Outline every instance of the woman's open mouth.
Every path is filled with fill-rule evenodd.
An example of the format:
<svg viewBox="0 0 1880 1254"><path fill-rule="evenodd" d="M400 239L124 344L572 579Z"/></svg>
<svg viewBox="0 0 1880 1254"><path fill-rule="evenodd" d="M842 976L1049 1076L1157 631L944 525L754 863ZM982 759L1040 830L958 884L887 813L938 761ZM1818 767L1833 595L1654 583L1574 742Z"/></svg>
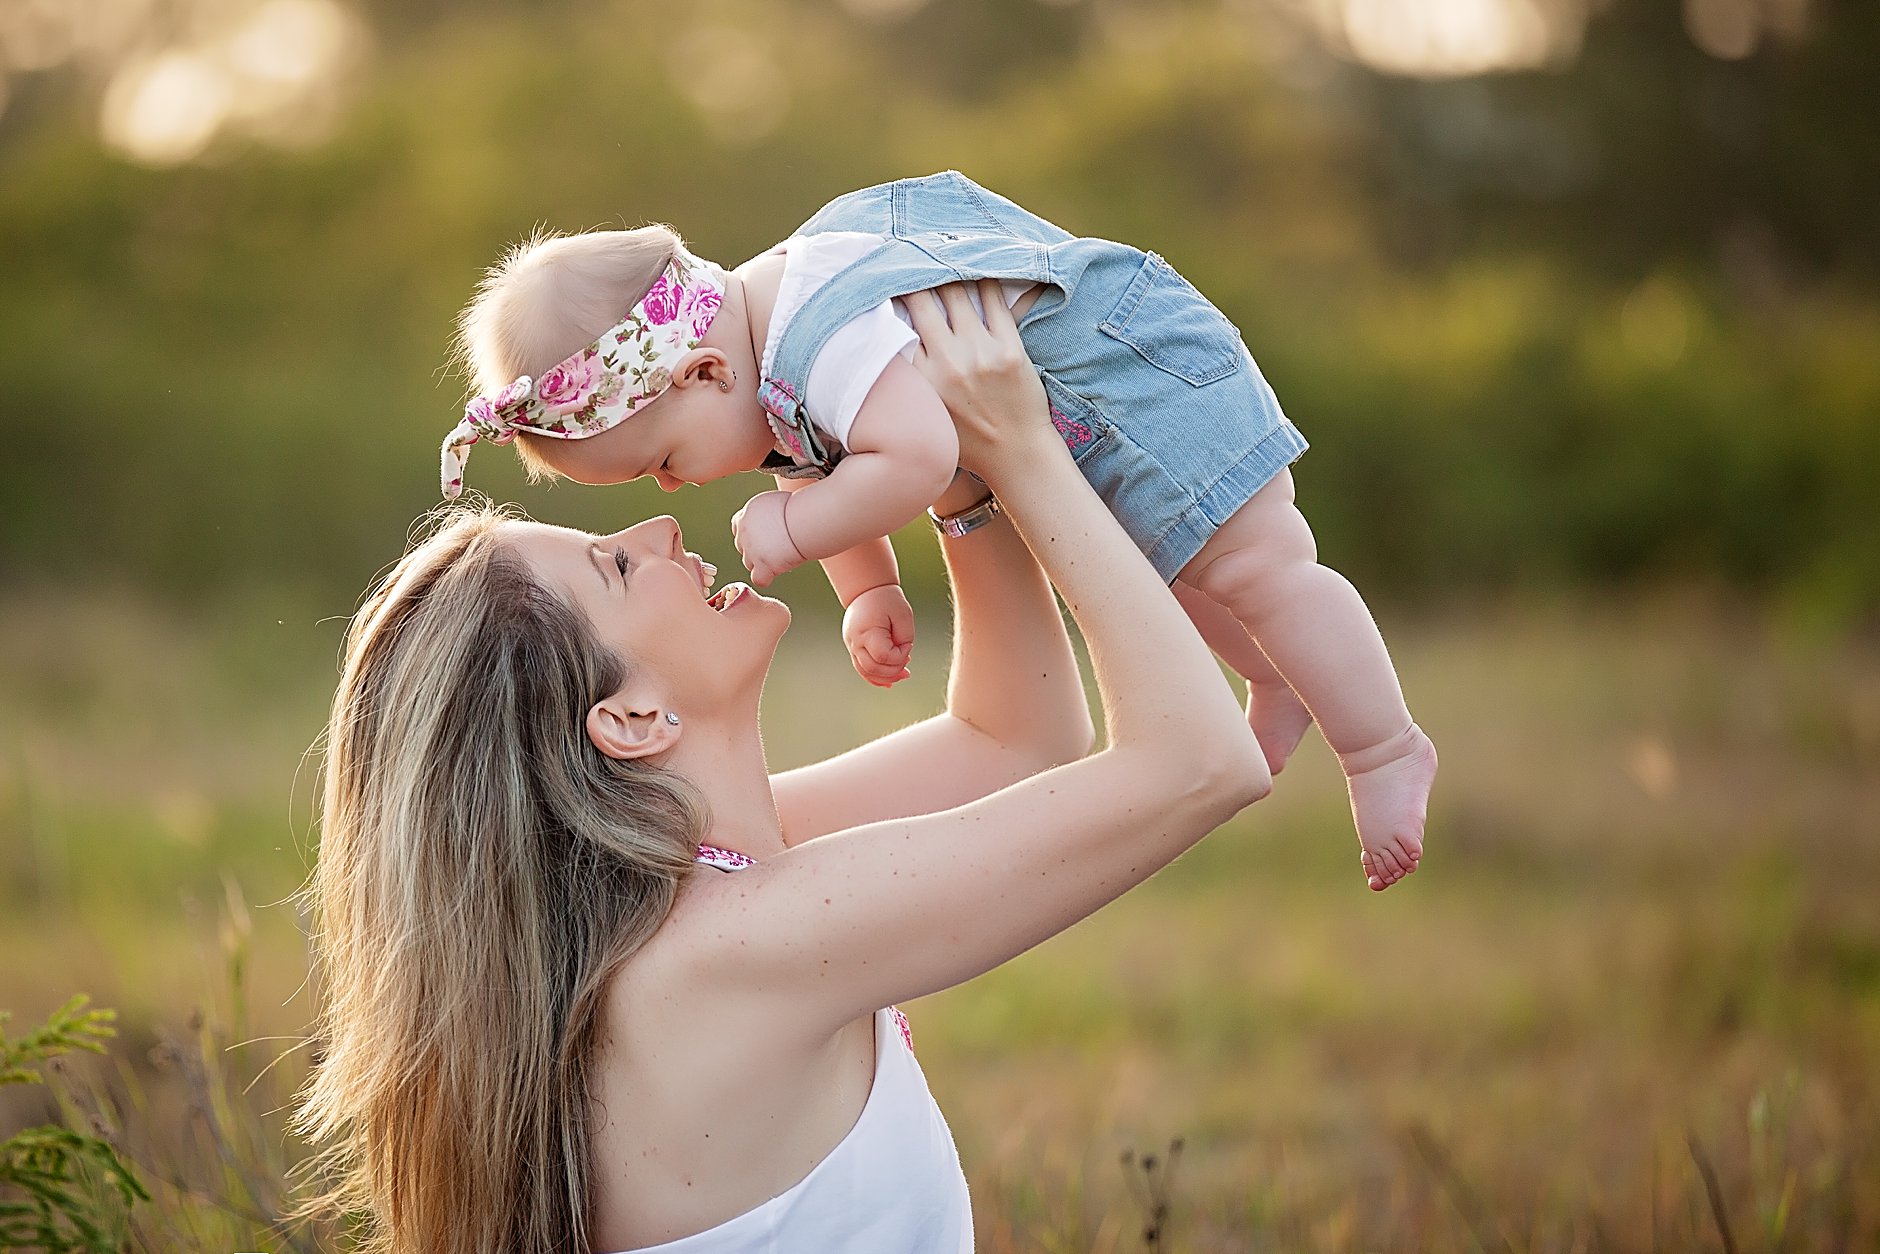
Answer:
<svg viewBox="0 0 1880 1254"><path fill-rule="evenodd" d="M707 602L716 612L723 612L740 599L751 590L748 585L742 582L731 582L707 598Z"/></svg>

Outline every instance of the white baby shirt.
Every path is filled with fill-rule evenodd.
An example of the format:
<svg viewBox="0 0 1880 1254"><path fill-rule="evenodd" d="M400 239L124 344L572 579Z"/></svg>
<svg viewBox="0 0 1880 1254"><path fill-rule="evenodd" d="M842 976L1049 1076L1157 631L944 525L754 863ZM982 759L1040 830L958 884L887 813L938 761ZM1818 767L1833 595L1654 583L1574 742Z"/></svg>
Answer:
<svg viewBox="0 0 1880 1254"><path fill-rule="evenodd" d="M911 362L918 339L899 299L881 302L836 331L813 361L801 400L818 428L848 448L853 421L875 382L897 353ZM883 243L883 236L861 232L830 232L787 239L770 251L785 255L785 265L764 346L762 368L768 378L783 332L811 295L829 280ZM1024 281L1002 282L1003 295L1008 308L1034 285ZM976 310L979 306L976 288L967 286Z"/></svg>

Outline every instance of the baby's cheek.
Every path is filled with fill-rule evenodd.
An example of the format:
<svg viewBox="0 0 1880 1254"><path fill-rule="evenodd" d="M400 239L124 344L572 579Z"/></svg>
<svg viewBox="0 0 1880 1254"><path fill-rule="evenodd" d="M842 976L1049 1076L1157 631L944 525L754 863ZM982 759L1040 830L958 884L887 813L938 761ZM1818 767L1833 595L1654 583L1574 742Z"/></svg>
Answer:
<svg viewBox="0 0 1880 1254"><path fill-rule="evenodd" d="M622 483L634 477L639 467L633 461L624 429L626 423L590 437L577 440L563 440L537 434L518 433L517 444L526 462L539 462L540 473L561 476L582 484L597 485Z"/></svg>

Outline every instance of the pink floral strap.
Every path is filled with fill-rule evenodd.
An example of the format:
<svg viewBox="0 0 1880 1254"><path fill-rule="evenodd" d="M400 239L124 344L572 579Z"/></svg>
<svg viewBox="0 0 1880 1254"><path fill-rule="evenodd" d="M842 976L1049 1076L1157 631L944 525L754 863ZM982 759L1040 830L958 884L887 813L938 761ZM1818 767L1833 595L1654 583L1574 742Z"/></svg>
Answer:
<svg viewBox="0 0 1880 1254"><path fill-rule="evenodd" d="M755 859L739 852L703 843L697 845L697 853L695 861L699 864L710 866L726 871L740 870L756 865Z"/></svg>

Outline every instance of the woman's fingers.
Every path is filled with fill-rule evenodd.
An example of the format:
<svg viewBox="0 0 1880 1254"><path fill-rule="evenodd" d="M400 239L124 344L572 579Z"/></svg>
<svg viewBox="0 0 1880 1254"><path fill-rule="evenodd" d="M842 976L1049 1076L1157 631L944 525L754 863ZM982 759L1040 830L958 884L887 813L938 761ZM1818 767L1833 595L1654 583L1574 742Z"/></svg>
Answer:
<svg viewBox="0 0 1880 1254"><path fill-rule="evenodd" d="M917 334L924 339L929 336L939 337L948 330L945 313L937 293L933 289L909 294L902 299L902 304Z"/></svg>
<svg viewBox="0 0 1880 1254"><path fill-rule="evenodd" d="M1010 308L1005 302L1002 286L996 280L981 280L980 288L985 315L985 326L991 345L989 352L1001 367L1031 369L1031 363Z"/></svg>
<svg viewBox="0 0 1880 1254"><path fill-rule="evenodd" d="M975 311L963 283L949 283L935 290L945 310L949 324L955 335L969 335L974 328L984 325Z"/></svg>
<svg viewBox="0 0 1880 1254"><path fill-rule="evenodd" d="M1008 327L1016 337L1016 323L1006 302L1002 283L995 279L983 278L977 281L983 314L983 325L998 339L1002 330Z"/></svg>

